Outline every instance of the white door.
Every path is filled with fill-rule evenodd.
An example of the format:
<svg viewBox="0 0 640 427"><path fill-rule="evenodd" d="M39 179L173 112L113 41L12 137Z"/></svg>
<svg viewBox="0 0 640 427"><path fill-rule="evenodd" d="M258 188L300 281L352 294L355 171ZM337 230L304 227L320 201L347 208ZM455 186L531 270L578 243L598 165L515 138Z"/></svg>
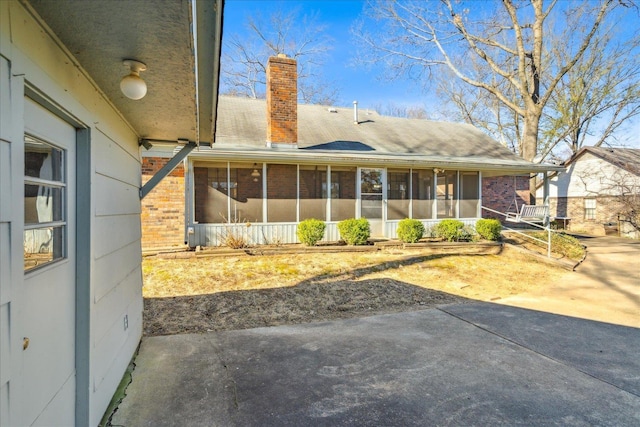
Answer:
<svg viewBox="0 0 640 427"><path fill-rule="evenodd" d="M365 218L369 221L371 228L371 237L382 237L384 234L384 204L383 202L385 198L384 169L368 169L362 168L360 171L360 216Z"/></svg>
<svg viewBox="0 0 640 427"><path fill-rule="evenodd" d="M24 237L25 277L19 329L24 337L23 352L22 389L24 396L22 400L23 419L26 425L70 426L75 424L75 189L75 129L30 99L25 98L25 153L24 197L25 215Z"/></svg>

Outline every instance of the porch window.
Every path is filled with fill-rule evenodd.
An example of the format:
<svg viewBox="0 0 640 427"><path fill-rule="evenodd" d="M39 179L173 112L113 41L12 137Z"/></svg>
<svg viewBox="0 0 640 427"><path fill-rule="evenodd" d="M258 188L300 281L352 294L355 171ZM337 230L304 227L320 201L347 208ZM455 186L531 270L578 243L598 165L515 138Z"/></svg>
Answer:
<svg viewBox="0 0 640 427"><path fill-rule="evenodd" d="M296 222L297 218L296 212L297 210L297 165L267 164L267 218L268 222Z"/></svg>
<svg viewBox="0 0 640 427"><path fill-rule="evenodd" d="M413 170L411 178L412 182L412 218L419 219L432 219L433 191L433 172L430 170Z"/></svg>
<svg viewBox="0 0 640 427"><path fill-rule="evenodd" d="M456 212L457 186L457 171L444 171L437 175L437 184L436 188L437 200L437 219L450 218L457 218Z"/></svg>
<svg viewBox="0 0 640 427"><path fill-rule="evenodd" d="M460 172L460 179L461 192L460 203L460 218L474 218L478 216L478 208L480 203L479 196L479 176L478 172Z"/></svg>
<svg viewBox="0 0 640 427"><path fill-rule="evenodd" d="M212 163L207 165L207 167L194 167L194 184L195 206L194 216L195 221L205 223L225 223L231 220L235 220L229 214L229 199L237 198L237 170L233 170L229 174L227 163Z"/></svg>
<svg viewBox="0 0 640 427"><path fill-rule="evenodd" d="M388 201L387 206L387 219L392 220L403 219L409 217L409 202L410 198L409 187L409 179L410 175L408 170L393 170L389 169L387 177L387 188L388 186L387 197Z"/></svg>
<svg viewBox="0 0 640 427"><path fill-rule="evenodd" d="M194 164L194 190L195 202L194 217L195 221L203 223L215 223L262 222L262 165L253 163L229 163L223 163Z"/></svg>
<svg viewBox="0 0 640 427"><path fill-rule="evenodd" d="M326 220L327 194L327 166L314 166L300 165L299 170L299 200L300 212L299 217L300 221L312 218Z"/></svg>
<svg viewBox="0 0 640 427"><path fill-rule="evenodd" d="M24 157L25 161L24 196L24 220L25 228L23 236L24 256L24 270L28 271L65 257L67 216L66 207L66 176L65 151L30 136L25 136L25 150Z"/></svg>
<svg viewBox="0 0 640 427"><path fill-rule="evenodd" d="M588 199L584 199L584 218L587 220L595 220L596 218L596 199L592 198Z"/></svg>
<svg viewBox="0 0 640 427"><path fill-rule="evenodd" d="M236 197L230 197L230 210L232 222L240 223L249 222L263 222L263 194L263 182L262 163L230 163L230 175L237 177L236 187L237 187Z"/></svg>
<svg viewBox="0 0 640 427"><path fill-rule="evenodd" d="M331 178L331 216L330 221L339 221L355 217L356 211L356 167L332 167Z"/></svg>

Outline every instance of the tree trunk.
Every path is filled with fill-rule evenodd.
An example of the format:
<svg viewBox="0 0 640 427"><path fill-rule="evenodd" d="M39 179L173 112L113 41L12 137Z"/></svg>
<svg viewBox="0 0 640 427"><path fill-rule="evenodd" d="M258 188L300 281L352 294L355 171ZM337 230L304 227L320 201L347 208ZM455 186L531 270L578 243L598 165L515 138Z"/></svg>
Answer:
<svg viewBox="0 0 640 427"><path fill-rule="evenodd" d="M528 161L533 161L537 153L538 134L540 115L535 113L529 109L525 118L524 133L522 145L522 151L521 156ZM536 177L534 174L529 182L529 189L530 193L529 200L530 204L536 204Z"/></svg>

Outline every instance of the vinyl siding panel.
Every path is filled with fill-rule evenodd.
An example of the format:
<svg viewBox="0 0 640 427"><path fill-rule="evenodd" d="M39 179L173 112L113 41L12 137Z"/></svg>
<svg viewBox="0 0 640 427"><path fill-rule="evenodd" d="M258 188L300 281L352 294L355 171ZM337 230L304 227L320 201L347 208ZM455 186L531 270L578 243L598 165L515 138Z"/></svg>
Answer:
<svg viewBox="0 0 640 427"><path fill-rule="evenodd" d="M107 294L101 299L99 304L96 305L94 328L94 337L97 342L101 341L110 330L120 329L124 330L124 315L127 314L127 309L129 302L142 297L142 289L136 286L139 282L142 275L140 265L132 271Z"/></svg>
<svg viewBox="0 0 640 427"><path fill-rule="evenodd" d="M95 199L95 212L97 216L118 215L140 214L140 206L139 187L118 180L108 176L97 173L94 180L94 192L101 195Z"/></svg>
<svg viewBox="0 0 640 427"><path fill-rule="evenodd" d="M140 240L140 224L139 215L132 214L128 215L107 216L95 217L93 239L94 237L94 254L96 260L108 254L121 250L127 250L126 247L135 242ZM130 255L134 255L132 250Z"/></svg>
<svg viewBox="0 0 640 427"><path fill-rule="evenodd" d="M94 145L94 152L96 173L127 183L133 186L140 187L141 178L140 169L140 162L137 151L134 155L115 141L107 136L99 127L92 136L92 142Z"/></svg>
<svg viewBox="0 0 640 427"><path fill-rule="evenodd" d="M99 283L97 283L93 297L93 301L97 303L116 286L122 282L136 269L140 267L142 260L141 252L139 249L139 244L136 240L121 250L113 252L96 260L94 266L94 276L102 278L109 277L111 280L104 280Z"/></svg>

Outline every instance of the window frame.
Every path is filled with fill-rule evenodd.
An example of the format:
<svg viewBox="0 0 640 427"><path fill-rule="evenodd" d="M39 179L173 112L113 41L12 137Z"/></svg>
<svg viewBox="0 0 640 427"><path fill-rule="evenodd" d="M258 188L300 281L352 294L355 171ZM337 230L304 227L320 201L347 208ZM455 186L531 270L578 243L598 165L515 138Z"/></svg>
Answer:
<svg viewBox="0 0 640 427"><path fill-rule="evenodd" d="M60 190L60 202L59 219L53 218L47 221L28 222L26 217L27 213L26 208L23 228L24 270L25 275L64 260L68 259L68 166L67 162L68 154L66 149L29 133L25 132L24 137L25 151L23 157L25 164L25 171L23 177L23 183L25 190L28 185ZM54 176L50 179L31 176L27 175L27 138L52 149L51 152L58 151L60 156L60 163L59 180ZM37 231L51 231L51 259L41 263L36 261L35 265L27 266L27 255L40 253L26 250L28 233L35 235ZM27 199L26 191L23 191L23 204ZM54 242L57 235L60 242ZM52 208L52 216L56 214ZM56 175L53 169L52 175Z"/></svg>

